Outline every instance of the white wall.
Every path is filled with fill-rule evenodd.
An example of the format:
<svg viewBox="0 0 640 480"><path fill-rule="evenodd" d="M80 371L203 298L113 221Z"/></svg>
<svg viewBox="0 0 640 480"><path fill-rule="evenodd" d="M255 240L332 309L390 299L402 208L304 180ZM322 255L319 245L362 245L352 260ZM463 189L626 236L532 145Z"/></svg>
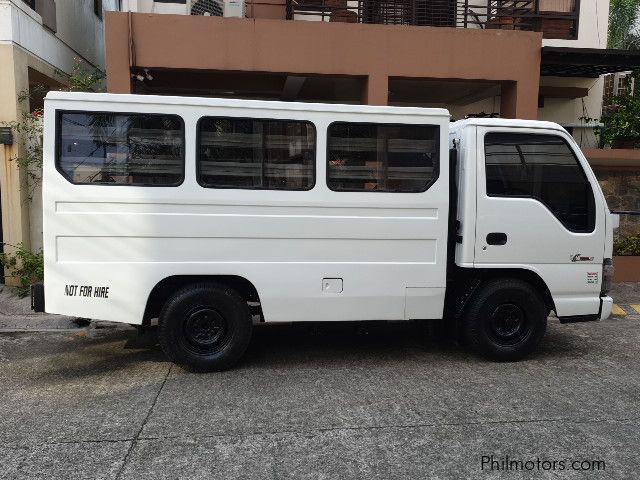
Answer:
<svg viewBox="0 0 640 480"><path fill-rule="evenodd" d="M197 0L187 0L183 3L173 2L157 2L153 0L122 0L121 7L121 11L126 11L142 13L174 14L185 15L190 14L191 6ZM246 11L232 0L220 0L220 3L224 3L223 10L229 14L224 16L230 16L234 17L238 16L242 17L246 16ZM319 20L320 17L314 18L311 16L304 16L303 20L314 19Z"/></svg>
<svg viewBox="0 0 640 480"><path fill-rule="evenodd" d="M104 24L93 11L93 2L85 0L57 0L56 5L56 33L43 26L41 17L20 0L0 0L0 42L16 44L56 69L69 73L74 63L74 57L80 57L97 68L104 69ZM104 0L104 9L116 9L116 0Z"/></svg>
<svg viewBox="0 0 640 480"><path fill-rule="evenodd" d="M93 1L83 0L57 0L56 5L57 29L56 36L75 51L87 61L100 69L104 69L105 62L104 31L104 22L94 12ZM116 0L103 0L103 6L105 10L116 10Z"/></svg>
<svg viewBox="0 0 640 480"><path fill-rule="evenodd" d="M538 119L543 120L554 121L564 126L573 128L573 136L581 147L588 148L597 148L599 144L598 139L594 133L594 126L598 124L602 107L602 93L604 82L603 77L594 78L541 77L541 86L567 86L589 88L589 95L583 98L575 99L567 99L545 98L544 107L538 109ZM582 117L596 118L596 121L588 122Z"/></svg>
<svg viewBox="0 0 640 480"><path fill-rule="evenodd" d="M0 0L0 42L15 44L52 66L61 70L70 72L73 64L74 50L60 40L49 30L43 27L41 17L19 0Z"/></svg>
<svg viewBox="0 0 640 480"><path fill-rule="evenodd" d="M543 46L569 47L578 48L606 48L607 44L609 4L609 0L582 0L580 3L580 11L578 35L578 40L569 40L543 39Z"/></svg>
<svg viewBox="0 0 640 480"><path fill-rule="evenodd" d="M173 3L156 2L153 0L122 0L122 4L121 7L122 11L126 11L146 13L180 14L188 14L188 6L186 3L191 3L188 1L185 3Z"/></svg>
<svg viewBox="0 0 640 480"><path fill-rule="evenodd" d="M585 123L580 117L588 117L600 119L602 110L602 100L604 83L603 78L575 78L541 77L541 86L571 86L589 88L589 93L587 97L580 99L545 99L544 107L539 109L539 119L554 121L566 126L574 127L573 136L583 148L592 148L598 146L598 140L593 131L593 125ZM582 48L596 48L603 49L607 47L609 0L581 0L580 5L578 40L561 40L543 39L543 46Z"/></svg>

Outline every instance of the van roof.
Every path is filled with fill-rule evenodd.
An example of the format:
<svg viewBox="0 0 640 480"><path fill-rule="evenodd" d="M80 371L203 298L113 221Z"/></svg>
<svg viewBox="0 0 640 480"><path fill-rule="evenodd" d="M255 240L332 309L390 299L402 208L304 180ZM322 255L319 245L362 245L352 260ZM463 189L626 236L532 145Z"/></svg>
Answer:
<svg viewBox="0 0 640 480"><path fill-rule="evenodd" d="M435 108L403 107L336 104L252 100L200 97L192 97L152 95L74 92L51 91L45 96L46 101L85 102L100 102L136 104L201 106L248 108L271 110L304 111L381 114L431 116L449 119L450 115L447 109Z"/></svg>
<svg viewBox="0 0 640 480"><path fill-rule="evenodd" d="M496 118L470 118L451 123L451 129L454 130L467 126L483 126L498 127L502 126L507 127L534 128L540 128L566 131L563 127L557 123L545 121Z"/></svg>

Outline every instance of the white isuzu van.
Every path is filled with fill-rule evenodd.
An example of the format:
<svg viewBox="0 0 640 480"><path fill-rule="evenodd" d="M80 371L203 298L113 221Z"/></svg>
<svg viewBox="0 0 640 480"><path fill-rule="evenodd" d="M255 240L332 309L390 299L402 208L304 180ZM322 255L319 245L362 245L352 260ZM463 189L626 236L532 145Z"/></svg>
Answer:
<svg viewBox="0 0 640 480"><path fill-rule="evenodd" d="M562 322L606 319L613 303L607 295L612 275L612 232L616 221L582 152L564 129L553 123L520 120L474 119L451 123L447 110L150 96L51 92L45 102L43 186L45 285L32 291L35 310L145 326L158 317L160 345L172 360L194 370L217 370L231 367L246 350L254 323L286 322L443 319L478 353L500 360L516 360L533 350L544 335L548 314L553 310Z"/></svg>

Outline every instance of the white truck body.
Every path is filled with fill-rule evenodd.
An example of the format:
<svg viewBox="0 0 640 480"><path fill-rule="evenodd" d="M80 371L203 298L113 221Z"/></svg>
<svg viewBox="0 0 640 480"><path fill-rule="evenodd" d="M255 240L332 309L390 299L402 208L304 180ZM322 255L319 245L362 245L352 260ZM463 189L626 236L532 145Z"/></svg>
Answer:
<svg viewBox="0 0 640 480"><path fill-rule="evenodd" d="M174 277L239 278L255 287L263 322L439 319L444 316L448 273L453 267L447 265L448 240L455 234L455 269L525 271L536 276L547 289L558 317L608 317L613 301L602 292L603 260L612 257L613 220L597 181L582 152L563 128L553 123L520 120L472 119L450 124L449 112L439 109L312 104L204 98L50 92L45 100L43 190L45 273L44 296L46 312L139 325L158 313L149 310L150 295L160 283ZM208 188L202 185L198 163L201 117L299 121L313 124L283 147L291 150L313 134L313 184L306 189ZM572 232L538 198L488 196L485 166L485 136L491 132L544 135L561 138L572 151L592 192L592 232ZM328 187L328 129L333 124L381 124L427 126L437 135L422 144L431 149L429 168L416 169L432 178L424 192L378 191L379 184L356 183L363 191L337 191ZM75 181L102 148L105 165L122 160L126 155L107 151L108 142L130 141L144 144L145 140L89 139L91 125L74 130L74 118L89 118L93 113L174 115L183 126L183 177L173 186L135 184L118 184L118 177L103 170ZM450 173L456 175L458 232L450 231ZM415 147L387 139L387 150L416 156ZM495 231L509 239L502 245L488 245L486 236ZM450 172L449 149L457 148L458 172ZM345 149L375 149L376 141ZM401 186L403 172L387 183ZM346 185L350 182L348 169L340 171ZM82 142L94 142L95 150L83 147ZM218 133L205 133L215 143Z"/></svg>
<svg viewBox="0 0 640 480"><path fill-rule="evenodd" d="M494 269L521 269L535 272L545 283L552 295L556 313L560 318L588 315L598 312L604 319L610 315L612 300L607 297L601 312L601 287L600 268L605 258L612 258L614 215L609 213L604 195L586 158L569 134L559 125L549 122L499 119L472 119L452 123L451 138L460 140L461 176L459 218L463 219L461 232L463 239L472 239L456 246L456 264L462 267ZM492 197L487 194L484 143L484 136L490 132L515 132L522 134L557 136L565 140L580 164L594 195L595 224L592 232L574 232L566 228L539 199L528 198ZM506 245L488 246L485 239L489 232L505 232L509 239Z"/></svg>

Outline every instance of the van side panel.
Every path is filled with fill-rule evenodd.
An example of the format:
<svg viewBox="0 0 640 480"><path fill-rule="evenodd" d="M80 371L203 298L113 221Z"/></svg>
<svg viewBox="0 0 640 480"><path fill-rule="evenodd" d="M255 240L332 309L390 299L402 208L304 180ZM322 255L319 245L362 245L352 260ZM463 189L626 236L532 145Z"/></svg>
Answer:
<svg viewBox="0 0 640 480"><path fill-rule="evenodd" d="M94 101L48 100L45 107L44 172L43 190L46 311L140 325L149 293L158 282L173 275L234 275L248 279L257 289L266 322L428 318L441 318L444 304L448 198L447 190L448 174L447 151L448 119L447 115L407 115L375 113L304 111L299 109L240 108L221 104L184 107L173 104ZM147 187L100 185L72 185L55 169L55 110L71 110L129 112L134 108L136 112L178 114L185 122L185 181L178 187ZM279 191L203 188L196 182L196 123L204 115L311 120L316 126L316 183L311 191ZM333 192L326 185L326 131L330 122L337 121L411 123L441 126L439 179L425 193ZM323 289L323 279L342 279L342 292Z"/></svg>

